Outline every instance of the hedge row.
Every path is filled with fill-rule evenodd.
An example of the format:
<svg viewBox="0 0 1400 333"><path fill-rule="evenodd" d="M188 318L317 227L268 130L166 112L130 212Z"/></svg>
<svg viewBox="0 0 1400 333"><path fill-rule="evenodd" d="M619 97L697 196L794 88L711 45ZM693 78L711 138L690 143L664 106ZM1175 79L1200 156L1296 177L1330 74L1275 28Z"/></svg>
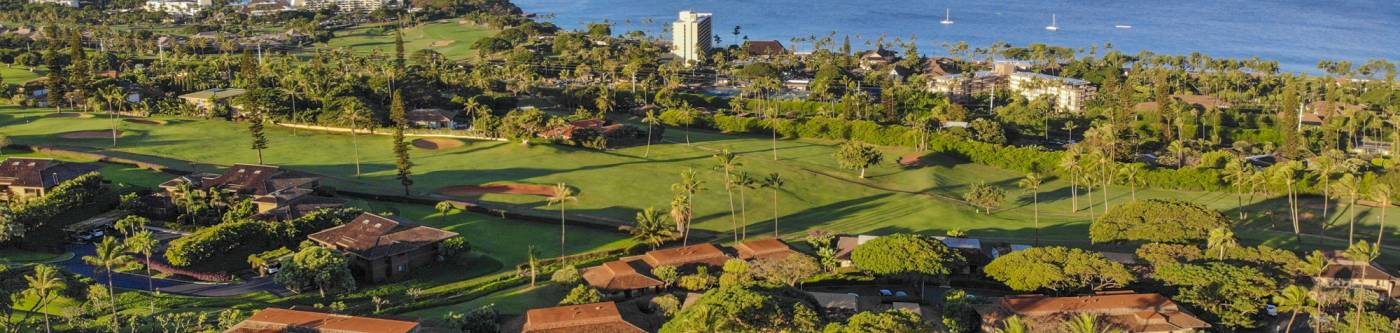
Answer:
<svg viewBox="0 0 1400 333"><path fill-rule="evenodd" d="M213 282L220 282L231 281L232 277L227 272L199 272L177 268L156 260L151 260L146 258L142 258L138 260L155 271L167 274L186 276L200 281Z"/></svg>
<svg viewBox="0 0 1400 333"><path fill-rule="evenodd" d="M361 213L358 209L346 208L317 211L295 219L284 221L264 221L252 220L228 221L206 228L172 241L165 255L167 260L174 266L185 267L228 253L233 253L235 249L250 249L255 253L279 247L292 247L312 233L339 225Z"/></svg>
<svg viewBox="0 0 1400 333"><path fill-rule="evenodd" d="M21 223L28 230L34 230L46 224L49 220L62 213L79 207L94 204L100 198L104 191L102 185L103 177L97 173L88 173L55 186L43 196L32 200L21 201L11 205L10 214L13 221Z"/></svg>

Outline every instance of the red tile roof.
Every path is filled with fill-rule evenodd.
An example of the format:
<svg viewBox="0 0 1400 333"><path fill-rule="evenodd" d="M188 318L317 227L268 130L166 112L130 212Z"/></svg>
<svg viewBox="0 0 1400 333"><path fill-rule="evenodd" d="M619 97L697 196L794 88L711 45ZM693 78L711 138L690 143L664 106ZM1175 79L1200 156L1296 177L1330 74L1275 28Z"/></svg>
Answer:
<svg viewBox="0 0 1400 333"><path fill-rule="evenodd" d="M385 217L370 213L363 213L344 225L334 227L309 235L309 238L318 242L366 259L373 259L414 250L456 236L456 233L425 226L412 225L409 221L395 217Z"/></svg>
<svg viewBox="0 0 1400 333"><path fill-rule="evenodd" d="M623 319L615 303L611 302L564 306L529 310L526 314L526 321L521 333L645 333L646 331Z"/></svg>
<svg viewBox="0 0 1400 333"><path fill-rule="evenodd" d="M643 260L652 267L665 266L683 266L693 264L703 264L717 266L721 266L730 258L721 250L713 244L707 243L703 243L686 246L655 250L649 251L643 256Z"/></svg>
<svg viewBox="0 0 1400 333"><path fill-rule="evenodd" d="M1088 313L1100 315L1110 322L1131 332L1165 332L1209 328L1209 324L1190 314L1181 310L1177 304L1162 295L1153 293L1143 294L1126 292L1121 293L1066 297L1050 297L1042 295L1009 296L1002 299L996 311L983 317L990 324L1015 314L1036 322L1055 322L1060 316L1082 313Z"/></svg>
<svg viewBox="0 0 1400 333"><path fill-rule="evenodd" d="M254 314L246 320L225 331L225 333L254 333L311 332L334 333L408 333L417 332L420 326L418 322L405 320L352 316L318 312L275 308L267 308Z"/></svg>
<svg viewBox="0 0 1400 333"><path fill-rule="evenodd" d="M663 286L663 282L642 273L650 269L636 258L629 260L625 259L605 263L599 266L583 269L581 274L586 282L591 286L599 289L620 291L642 289Z"/></svg>
<svg viewBox="0 0 1400 333"><path fill-rule="evenodd" d="M312 175L295 171L282 169L276 166L244 164L235 164L218 177L205 181L202 188L214 188L229 189L254 195L264 195L286 189L304 186L316 181L320 178Z"/></svg>
<svg viewBox="0 0 1400 333"><path fill-rule="evenodd" d="M767 239L752 240L739 243L734 246L740 259L748 260L753 259L758 259L781 258L793 253L793 251L789 245L779 239L773 238L765 238Z"/></svg>

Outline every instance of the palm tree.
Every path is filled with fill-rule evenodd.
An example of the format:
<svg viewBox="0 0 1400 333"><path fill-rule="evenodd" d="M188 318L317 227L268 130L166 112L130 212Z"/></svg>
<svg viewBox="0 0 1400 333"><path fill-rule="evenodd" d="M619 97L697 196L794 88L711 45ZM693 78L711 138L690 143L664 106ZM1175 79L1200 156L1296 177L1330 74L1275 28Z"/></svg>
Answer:
<svg viewBox="0 0 1400 333"><path fill-rule="evenodd" d="M117 127L118 123L116 117L116 109L114 104L123 100L124 99L124 95L120 87L114 86L107 87L97 90L98 98L105 102L111 123L112 146L117 146Z"/></svg>
<svg viewBox="0 0 1400 333"><path fill-rule="evenodd" d="M1286 191L1293 227L1296 239L1301 242L1301 229L1298 218L1295 187L1297 181L1298 167L1297 161L1285 163L1277 164L1271 175L1272 180L1276 184L1283 185Z"/></svg>
<svg viewBox="0 0 1400 333"><path fill-rule="evenodd" d="M358 176L361 174L361 169L357 137L360 121L364 120L365 116L359 104L359 100L355 99L351 99L345 103L340 117L349 122L352 141L353 153L355 168L355 175Z"/></svg>
<svg viewBox="0 0 1400 333"><path fill-rule="evenodd" d="M1210 232L1209 231L1207 249L1219 249L1219 260L1223 260L1226 253L1227 249L1238 246L1238 241L1230 228L1226 227L1213 228Z"/></svg>
<svg viewBox="0 0 1400 333"><path fill-rule="evenodd" d="M1357 266L1354 271L1361 271L1361 280L1366 280L1367 270L1364 266L1369 266L1380 254L1380 246L1369 244L1363 239L1349 247L1345 253L1346 258L1354 262ZM1360 315L1365 312L1364 308L1366 302L1360 297L1356 297L1357 316L1356 322L1360 323ZM1355 332L1359 333L1361 325L1357 324Z"/></svg>
<svg viewBox="0 0 1400 333"><path fill-rule="evenodd" d="M1180 140L1176 140L1171 142L1167 148L1169 154L1176 156L1176 167L1179 169L1183 167L1184 163L1184 158L1186 154L1190 151L1190 147L1187 146L1184 142Z"/></svg>
<svg viewBox="0 0 1400 333"><path fill-rule="evenodd" d="M736 212L733 197L733 189L734 185L731 179L731 175L734 170L743 164L738 160L736 155L727 148L723 148L721 152L713 156L718 164L716 168L724 173L725 189L729 198L729 204L731 212L731 221L734 240L738 242L738 228Z"/></svg>
<svg viewBox="0 0 1400 333"><path fill-rule="evenodd" d="M1345 195L1348 201L1349 226L1348 241L1349 245L1354 243L1354 230L1356 219L1356 203L1360 197L1364 185L1361 178L1349 173L1340 177L1336 183L1332 185L1334 187L1333 191L1338 192Z"/></svg>
<svg viewBox="0 0 1400 333"><path fill-rule="evenodd" d="M741 238L747 239L747 228L748 224L746 210L746 189L756 189L759 181L746 171L741 171L732 178L734 185L739 191L740 197L739 201L740 205Z"/></svg>
<svg viewBox="0 0 1400 333"><path fill-rule="evenodd" d="M653 250L655 249L666 240L672 238L675 231L673 227L667 223L667 221L661 212L652 207L649 207L636 213L636 225L632 227L630 231L633 236L639 240L649 244Z"/></svg>
<svg viewBox="0 0 1400 333"><path fill-rule="evenodd" d="M678 232L682 234L683 238L688 236L689 221L691 214L688 204L689 202L689 195L682 193L676 193L670 204L670 209L669 214ZM683 239L683 245L686 243Z"/></svg>
<svg viewBox="0 0 1400 333"><path fill-rule="evenodd" d="M1238 158L1229 160L1225 167L1225 178L1233 184L1237 200L1237 210L1240 222L1243 222L1245 215L1243 208L1243 193L1245 192L1254 173L1253 169L1247 161L1243 159Z"/></svg>
<svg viewBox="0 0 1400 333"><path fill-rule="evenodd" d="M530 285L532 288L536 285L536 281L541 253L533 244L527 247L527 261L530 272Z"/></svg>
<svg viewBox="0 0 1400 333"><path fill-rule="evenodd" d="M1078 175L1082 168L1080 161L1081 149L1075 146L1066 151L1059 163L1059 168L1069 174L1072 203L1072 212L1078 212L1077 189Z"/></svg>
<svg viewBox="0 0 1400 333"><path fill-rule="evenodd" d="M1300 266L1300 271L1303 275L1312 277L1316 280L1321 278L1326 269L1329 264L1329 260L1325 254L1319 250L1315 250L1304 258ZM1315 328L1314 332L1322 332L1320 316L1324 315L1323 308L1323 302L1319 300L1311 311ZM1321 286L1313 286L1317 288Z"/></svg>
<svg viewBox="0 0 1400 333"><path fill-rule="evenodd" d="M28 289L24 292L37 300L29 312L32 313L52 302L55 297L54 292L58 290L66 288L65 280L60 276L56 268L48 265L41 264L34 267L33 274L24 277L28 284ZM48 311L39 311L43 313L45 328L45 332L51 332L50 316Z"/></svg>
<svg viewBox="0 0 1400 333"><path fill-rule="evenodd" d="M109 236L104 238L102 242L97 245L95 254L81 258L90 265L94 266L95 270L105 271L107 274L107 281L109 296L111 303L111 313L113 318L117 318L115 295L112 279L114 271L113 267L131 258L125 254L126 250L125 245L117 241L114 237Z"/></svg>
<svg viewBox="0 0 1400 333"><path fill-rule="evenodd" d="M1388 207L1392 205L1391 197L1393 191L1390 185L1383 183L1379 183L1372 186L1371 191L1371 199L1377 202L1381 207L1381 212L1378 219L1379 229L1375 246L1383 247L1383 238L1385 231L1386 220L1385 218Z"/></svg>
<svg viewBox="0 0 1400 333"><path fill-rule="evenodd" d="M1031 328L1024 322L1020 316L1016 316L1007 317L1002 323L1003 327L994 330L993 333L1029 333Z"/></svg>
<svg viewBox="0 0 1400 333"><path fill-rule="evenodd" d="M1071 317L1063 322L1063 331L1067 333L1099 333L1120 332L1119 330L1115 330L1108 327L1104 327L1100 322L1098 317L1094 314L1088 313L1081 313Z"/></svg>
<svg viewBox="0 0 1400 333"><path fill-rule="evenodd" d="M676 193L678 197L684 196L685 202L685 219L683 235L683 245L688 244L688 238L692 220L694 216L694 208L693 199L696 193L704 189L703 182L699 179L698 172L692 168L688 168L680 173L681 179L679 183L672 184L672 191ZM673 208L673 216L675 216L675 212Z"/></svg>
<svg viewBox="0 0 1400 333"><path fill-rule="evenodd" d="M1299 312L1306 311L1310 311L1317 305L1308 289L1297 285L1290 285L1282 290L1280 294L1273 296L1273 302L1277 304L1278 310L1290 312L1290 317L1287 325L1285 329L1285 333L1290 333L1292 329Z"/></svg>
<svg viewBox="0 0 1400 333"><path fill-rule="evenodd" d="M779 219L778 196L785 181L778 172L771 173L762 180L762 186L772 190L773 198L773 205L774 209L773 220L774 226L773 235L774 239L779 237Z"/></svg>
<svg viewBox="0 0 1400 333"><path fill-rule="evenodd" d="M1031 193L1033 198L1034 223L1036 231L1036 245L1039 245L1040 239L1039 213L1038 206L1038 190L1043 181L1042 177L1039 173L1031 172L1018 182L1017 185L1023 189Z"/></svg>
<svg viewBox="0 0 1400 333"><path fill-rule="evenodd" d="M153 282L153 276L151 270L151 265L153 260L152 255L160 243L155 237L154 233L148 230L143 230L125 239L125 247L134 252L140 253L145 259L146 274L148 278L148 290L154 291ZM150 305L151 313L154 314L154 298Z"/></svg>
<svg viewBox="0 0 1400 333"><path fill-rule="evenodd" d="M1327 225L1330 220L1329 209L1330 194L1331 186L1330 182L1332 177L1343 170L1343 165L1334 158L1325 153L1324 155L1316 158L1310 165L1309 171L1320 179L1323 183L1322 189L1324 194L1323 198L1322 225L1319 233L1325 235ZM1336 150L1329 150L1330 153Z"/></svg>
<svg viewBox="0 0 1400 333"><path fill-rule="evenodd" d="M578 199L573 190L564 183L560 182L555 185L554 194L548 198L548 205L558 204L560 209L561 227L561 241L560 246L561 258L565 255L566 226L565 211L566 202L577 201Z"/></svg>
<svg viewBox="0 0 1400 333"><path fill-rule="evenodd" d="M660 121L656 114L653 110L647 110L644 119L643 117L643 122L647 124L647 141L646 148L644 152L644 158L649 157L650 147L652 142L653 132L653 127L659 124Z"/></svg>
<svg viewBox="0 0 1400 333"><path fill-rule="evenodd" d="M1143 165L1138 163L1134 163L1132 164L1128 164L1118 169L1117 175L1124 183L1130 186L1131 196L1132 200L1136 201L1136 188L1141 186L1144 187L1148 184L1144 176L1146 171Z"/></svg>

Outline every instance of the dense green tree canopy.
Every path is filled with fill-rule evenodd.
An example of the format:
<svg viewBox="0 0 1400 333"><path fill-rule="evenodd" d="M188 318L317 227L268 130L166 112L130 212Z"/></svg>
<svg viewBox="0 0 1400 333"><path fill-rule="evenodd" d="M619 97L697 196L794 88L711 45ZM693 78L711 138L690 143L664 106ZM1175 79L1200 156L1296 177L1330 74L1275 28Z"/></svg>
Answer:
<svg viewBox="0 0 1400 333"><path fill-rule="evenodd" d="M1206 239L1210 230L1229 226L1229 220L1217 211L1194 203L1153 199L1130 202L1116 206L1090 226L1090 239L1096 243L1123 241L1144 241L1174 243L1194 242Z"/></svg>
<svg viewBox="0 0 1400 333"><path fill-rule="evenodd" d="M844 323L832 323L825 327L822 333L909 333L930 332L934 329L917 313L902 308L890 311L880 312L861 312L853 316Z"/></svg>
<svg viewBox="0 0 1400 333"><path fill-rule="evenodd" d="M660 333L742 332L773 332L780 331L809 332L816 331L821 319L814 309L812 301L801 292L794 289L754 289L737 287L716 289L708 292L696 303L679 312L661 328Z"/></svg>
<svg viewBox="0 0 1400 333"><path fill-rule="evenodd" d="M950 273L955 264L960 262L964 259L938 240L924 236L912 234L894 234L873 239L857 247L851 255L853 263L862 270L881 275L920 279L927 277L945 276Z"/></svg>
<svg viewBox="0 0 1400 333"><path fill-rule="evenodd" d="M1000 256L984 268L987 275L1019 291L1031 291L1046 290L1054 292L1062 292L1080 290L1095 290L1123 286L1136 280L1129 270L1121 264L1107 259L1101 254L1074 248L1056 247L1036 247Z"/></svg>
<svg viewBox="0 0 1400 333"><path fill-rule="evenodd" d="M1222 262L1210 262L1202 264L1167 263L1156 267L1153 276L1165 284L1179 287L1175 300L1198 307L1208 313L1211 322L1234 328L1255 328L1262 324L1259 317L1266 304L1278 289L1275 279L1261 271L1252 267L1234 265Z"/></svg>

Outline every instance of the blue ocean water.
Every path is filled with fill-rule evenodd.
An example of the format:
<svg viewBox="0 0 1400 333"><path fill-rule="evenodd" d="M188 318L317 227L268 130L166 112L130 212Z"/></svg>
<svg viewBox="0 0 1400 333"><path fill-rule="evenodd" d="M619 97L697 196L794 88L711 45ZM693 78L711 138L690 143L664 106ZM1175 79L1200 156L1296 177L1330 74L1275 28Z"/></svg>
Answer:
<svg viewBox="0 0 1400 333"><path fill-rule="evenodd" d="M883 36L888 40L916 36L923 54L945 54L944 43L966 41L976 48L1001 40L1018 46L1039 43L1080 48L1109 45L1129 54L1148 49L1157 53L1187 55L1194 51L1217 57L1245 58L1255 56L1279 61L1284 71L1316 73L1319 59L1348 60L1358 63L1377 58L1400 61L1400 0L1319 1L1315 0L1189 0L1165 1L1119 0L1073 0L922 1L888 0L514 0L526 12L553 16L547 20L570 30L604 20L614 23L614 32L641 30L652 36L670 38L665 29L681 9L714 13L714 31L728 44L734 43L733 26L742 26L741 35L753 40L776 39L790 46L792 37L823 36L835 31L839 37L849 35L855 48L863 48ZM953 25L941 25L946 9L951 10ZM1047 31L1053 13L1057 19L1059 31ZM797 47L810 49L812 44L804 42ZM1129 25L1128 30L1115 25Z"/></svg>

